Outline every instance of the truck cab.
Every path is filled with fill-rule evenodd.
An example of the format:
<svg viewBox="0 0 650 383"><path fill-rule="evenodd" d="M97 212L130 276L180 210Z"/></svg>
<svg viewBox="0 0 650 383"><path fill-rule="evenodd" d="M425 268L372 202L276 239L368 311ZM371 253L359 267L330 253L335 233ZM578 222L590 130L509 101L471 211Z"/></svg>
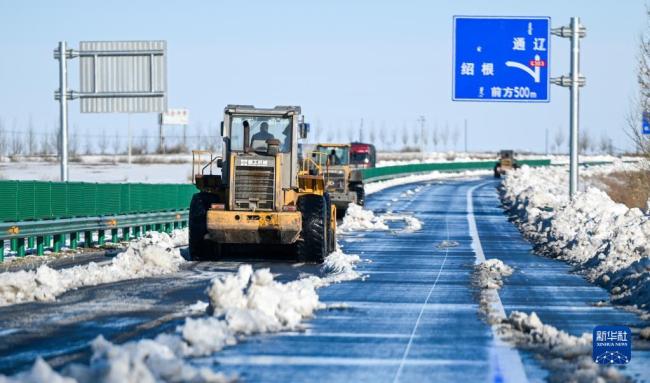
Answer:
<svg viewBox="0 0 650 383"><path fill-rule="evenodd" d="M325 168L325 174L326 190L329 194L332 201L340 215L344 214L349 204L352 203L363 205L365 194L361 174L351 166L351 144L344 144L322 143L317 145L315 150L322 155L321 161L326 161L320 164Z"/></svg>
<svg viewBox="0 0 650 383"><path fill-rule="evenodd" d="M376 165L376 150L374 145L366 143L352 142L350 150L350 161L351 167L356 168L374 168Z"/></svg>

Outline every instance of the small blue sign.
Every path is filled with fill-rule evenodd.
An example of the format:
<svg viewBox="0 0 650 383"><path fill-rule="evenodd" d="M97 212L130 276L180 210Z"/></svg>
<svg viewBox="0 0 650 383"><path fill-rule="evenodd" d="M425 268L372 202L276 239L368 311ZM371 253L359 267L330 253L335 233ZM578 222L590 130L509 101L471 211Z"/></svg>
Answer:
<svg viewBox="0 0 650 383"><path fill-rule="evenodd" d="M550 102L549 84L550 62L550 17L477 17L455 16L453 20L454 26L453 59L454 71L452 97L454 101L530 102Z"/></svg>
<svg viewBox="0 0 650 383"><path fill-rule="evenodd" d="M645 135L649 135L650 133L650 112L644 112L642 116L642 133Z"/></svg>
<svg viewBox="0 0 650 383"><path fill-rule="evenodd" d="M593 331L593 345L592 358L596 363L608 365L617 364L625 364L629 363L631 359L632 341L632 333L628 326L596 326Z"/></svg>

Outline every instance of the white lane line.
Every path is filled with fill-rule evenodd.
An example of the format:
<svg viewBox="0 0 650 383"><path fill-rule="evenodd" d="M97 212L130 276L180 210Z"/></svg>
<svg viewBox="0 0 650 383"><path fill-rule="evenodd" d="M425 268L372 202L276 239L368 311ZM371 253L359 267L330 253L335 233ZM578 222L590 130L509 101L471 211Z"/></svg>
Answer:
<svg viewBox="0 0 650 383"><path fill-rule="evenodd" d="M448 254L448 248L446 248L444 257L439 270L433 284L430 289L428 294L424 302L421 307L418 317L412 331L406 348L402 357L401 362L394 378L393 382L395 383L399 382L403 368L405 364L409 354L411 346L424 311L435 288L440 277L442 271L445 265ZM448 221L446 221L447 229L447 240L449 240L449 234Z"/></svg>
<svg viewBox="0 0 650 383"><path fill-rule="evenodd" d="M500 339L495 326L491 326L494 342L493 356L493 363L496 364L492 369L491 374L491 381L514 382L528 382L519 351ZM491 182L485 182L469 188L466 195L467 199L467 218L471 239L472 237L472 249L476 256L476 264L480 263L486 260L478 232L474 213L473 198L473 193L475 189L493 183ZM490 289L492 305L492 308L504 318L506 314L497 290Z"/></svg>

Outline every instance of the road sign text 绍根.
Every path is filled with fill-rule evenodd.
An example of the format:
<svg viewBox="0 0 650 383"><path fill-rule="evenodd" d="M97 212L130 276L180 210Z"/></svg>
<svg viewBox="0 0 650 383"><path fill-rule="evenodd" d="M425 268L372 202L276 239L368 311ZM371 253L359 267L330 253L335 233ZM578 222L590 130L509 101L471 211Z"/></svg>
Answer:
<svg viewBox="0 0 650 383"><path fill-rule="evenodd" d="M642 133L645 135L650 135L650 112L646 112L642 114Z"/></svg>
<svg viewBox="0 0 650 383"><path fill-rule="evenodd" d="M467 17L455 16L454 21L453 63L454 67L453 84L453 101L541 102L550 101L549 86L550 17Z"/></svg>

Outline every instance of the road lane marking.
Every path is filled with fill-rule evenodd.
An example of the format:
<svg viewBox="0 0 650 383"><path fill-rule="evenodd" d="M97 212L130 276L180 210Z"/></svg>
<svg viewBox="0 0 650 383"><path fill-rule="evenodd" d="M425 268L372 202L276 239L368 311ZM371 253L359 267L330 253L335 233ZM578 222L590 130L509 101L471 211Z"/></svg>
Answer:
<svg viewBox="0 0 650 383"><path fill-rule="evenodd" d="M409 354L411 346L424 311L428 303L433 291L436 286L446 262L448 254L449 249L446 248L444 257L439 270L433 284L430 289L428 294L424 302L421 307L418 317L411 333L407 346L405 350L400 364L393 381L395 383L399 382L403 368L405 364ZM449 232L448 221L446 221L447 235L447 240L449 240Z"/></svg>
<svg viewBox="0 0 650 383"><path fill-rule="evenodd" d="M506 382L527 382L528 380L518 350L500 339L495 326L491 326L494 342L494 347L491 354L491 364L495 364L492 368L491 375L491 381L495 382L499 381ZM476 256L476 265L486 260L477 227L474 212L473 197L473 193L477 188L493 183L491 182L486 182L474 186L468 189L466 196L467 202L467 218L470 234L472 241L471 246ZM506 314L498 293L495 289L488 290L492 303L492 308L505 319Z"/></svg>

